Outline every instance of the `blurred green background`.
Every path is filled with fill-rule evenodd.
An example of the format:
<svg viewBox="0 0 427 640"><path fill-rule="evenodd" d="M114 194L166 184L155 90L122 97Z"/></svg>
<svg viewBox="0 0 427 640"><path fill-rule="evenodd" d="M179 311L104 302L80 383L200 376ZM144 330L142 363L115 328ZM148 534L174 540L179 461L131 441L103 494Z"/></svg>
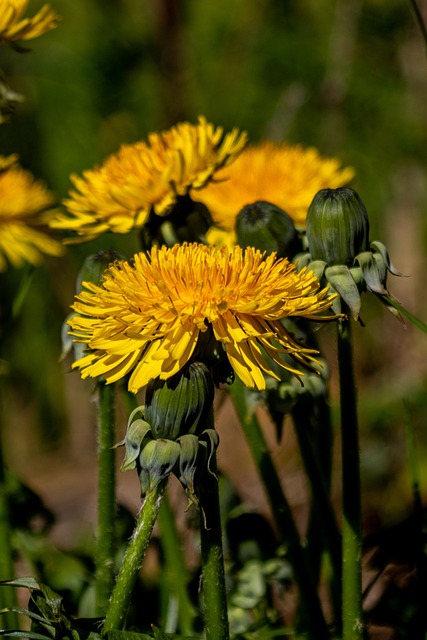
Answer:
<svg viewBox="0 0 427 640"><path fill-rule="evenodd" d="M406 277L390 279L390 290L417 316L427 321L425 286L427 231L427 61L424 44L407 0L65 0L55 0L51 3L63 18L55 30L30 43L31 52L19 53L3 46L0 52L0 64L12 88L25 96L8 123L0 127L1 154L19 153L22 165L44 180L61 200L70 188L69 175L91 168L124 143L143 139L149 131L164 129L183 119L195 122L199 113L228 130L236 126L247 131L252 142L267 138L317 146L323 155L336 155L358 174L352 184L365 202L371 219L371 237L387 244L394 264ZM93 504L85 505L94 492L96 459L95 410L90 400L91 387L69 372L70 359L60 363L62 323L72 302L76 276L84 258L102 248L115 248L129 256L138 247L135 236L112 236L68 249L65 258L49 260L32 274L21 312L8 329L4 353L10 365L5 392L4 439L8 466L40 491L65 524L77 512L81 522L92 519ZM405 418L414 428L422 486L427 484L427 439L425 423L427 404L427 336L411 325L403 327L374 299L365 296L362 316L366 327L355 327L356 363L359 385L365 524L367 532L403 518L411 509L411 479L406 457ZM26 270L10 271L2 279L2 301L9 305L30 276ZM331 361L333 400L336 396L334 328L321 329ZM32 16L42 3L29 2ZM138 490L135 485L133 499L136 507Z"/></svg>

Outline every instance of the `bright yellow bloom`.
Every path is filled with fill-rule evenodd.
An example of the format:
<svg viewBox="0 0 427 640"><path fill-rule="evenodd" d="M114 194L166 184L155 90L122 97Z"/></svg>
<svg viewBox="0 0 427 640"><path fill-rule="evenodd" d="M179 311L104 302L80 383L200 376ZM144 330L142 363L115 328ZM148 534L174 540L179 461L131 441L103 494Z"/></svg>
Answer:
<svg viewBox="0 0 427 640"><path fill-rule="evenodd" d="M0 0L0 43L13 43L22 40L28 40L36 38L56 27L59 20L59 16L47 4L43 6L33 18L22 18L28 4L28 0Z"/></svg>
<svg viewBox="0 0 427 640"><path fill-rule="evenodd" d="M212 331L216 340L222 343L231 366L246 385L260 389L266 388L263 371L277 378L264 354L282 367L297 375L302 373L282 357L288 355L299 365L308 366L316 352L300 344L286 330L280 320L291 315L319 321L326 318L319 315L330 307L332 299L327 288L319 290L319 283L313 272L303 270L298 273L294 264L273 254L265 259L263 254L253 248L243 250L236 245L231 253L226 247L211 247L194 243L152 249L150 254L136 253L132 265L123 260L110 267L100 286L85 282L86 290L77 296L73 308L77 314L68 322L72 328L71 334L89 347L89 352L72 366L79 368L83 378L103 376L108 383L114 382L131 372L128 389L135 393L154 378L167 379L179 371L193 356L201 333Z"/></svg>
<svg viewBox="0 0 427 640"><path fill-rule="evenodd" d="M6 270L8 260L13 267L22 267L26 261L37 266L42 260L43 254L58 256L63 253L63 246L44 232L51 217L55 214L53 196L42 183L35 181L30 172L24 170L16 164L17 156L11 156L7 158L0 156L0 272Z"/></svg>
<svg viewBox="0 0 427 640"><path fill-rule="evenodd" d="M145 224L151 209L159 216L166 216L176 202L178 197L186 195L203 188L220 169L232 162L245 146L246 134L241 134L235 129L223 137L223 128L216 128L200 116L198 124L180 123L167 131L149 134L148 140L122 146L118 153L110 156L102 166L83 173L83 177L70 176L76 189L70 192L70 199L63 201L72 217L63 214L52 226L61 229L75 231L81 240L90 240L107 231L126 233Z"/></svg>
<svg viewBox="0 0 427 640"><path fill-rule="evenodd" d="M335 188L345 185L354 177L353 168L341 168L338 159L321 157L315 148L306 148L268 141L261 144L247 147L232 165L218 173L216 180L205 188L199 195L199 199L209 208L216 225L231 232L234 228L236 216L244 206L259 200L267 201L281 208L291 216L296 227L305 228L307 210L315 194L322 188Z"/></svg>

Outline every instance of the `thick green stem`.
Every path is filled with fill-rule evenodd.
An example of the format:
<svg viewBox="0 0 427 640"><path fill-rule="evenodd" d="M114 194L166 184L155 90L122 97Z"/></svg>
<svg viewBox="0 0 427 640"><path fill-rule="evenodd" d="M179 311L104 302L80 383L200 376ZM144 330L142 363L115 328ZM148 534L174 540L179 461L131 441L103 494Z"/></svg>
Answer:
<svg viewBox="0 0 427 640"><path fill-rule="evenodd" d="M15 576L15 569L13 559L13 553L11 541L11 533L9 503L8 499L3 455L2 438L3 400L3 391L0 379L0 580L12 580ZM0 609L15 607L17 603L16 600L16 591L14 588L5 586L0 588ZM0 627L7 629L18 629L18 620L16 612L9 612L0 617Z"/></svg>
<svg viewBox="0 0 427 640"><path fill-rule="evenodd" d="M291 509L282 488L281 483L273 463L261 428L255 415L249 413L245 399L245 388L237 378L230 388L232 397L254 460L264 486L276 527L283 541L287 545L289 552L289 557L293 567L295 579L299 589L304 622L309 632L309 637L315 640L329 639L330 635L323 614L319 599L308 563L306 553L301 544L300 536L296 527Z"/></svg>
<svg viewBox="0 0 427 640"><path fill-rule="evenodd" d="M353 361L350 319L340 320L338 327L338 354L340 386L342 456L343 528L342 537L343 563L342 586L343 610L343 640L362 640L364 633L362 601L361 553L362 545L361 508L361 493L357 404Z"/></svg>
<svg viewBox="0 0 427 640"><path fill-rule="evenodd" d="M312 492L313 511L309 531L309 552L310 550L310 542L315 542L315 549L319 546L316 541L326 550L332 569L331 589L335 618L335 629L336 633L341 633L341 576L342 572L341 549L341 537L332 506L329 493L329 485L330 469L326 467L325 462L315 450L314 445L312 418L313 403L300 402L292 411L292 415L302 457L307 475L309 479ZM319 561L315 556L309 565L319 566Z"/></svg>
<svg viewBox="0 0 427 640"><path fill-rule="evenodd" d="M115 453L114 445L115 441L114 387L98 383L99 405L98 454L98 525L95 562L96 566L95 584L96 588L96 615L102 617L105 613L114 583L115 532L116 502Z"/></svg>
<svg viewBox="0 0 427 640"><path fill-rule="evenodd" d="M202 565L202 589L204 604L204 611L206 640L229 640L229 630L227 609L222 538L218 485L218 481L213 475L206 473L202 483L202 488L200 492L200 506L201 510L200 525Z"/></svg>
<svg viewBox="0 0 427 640"><path fill-rule="evenodd" d="M185 564L181 546L181 542L176 525L174 514L172 511L167 495L165 495L160 508L159 517L160 538L165 557L165 569L168 575L169 590L176 598L178 602L178 617L181 634L191 636L194 630L193 625L195 617L195 611L188 594L187 587L189 580L187 568Z"/></svg>
<svg viewBox="0 0 427 640"><path fill-rule="evenodd" d="M122 629L132 595L133 589L145 555L159 511L166 484L166 479L148 493L143 502L136 524L133 535L129 544L111 596L106 615L103 631L107 632L115 629Z"/></svg>

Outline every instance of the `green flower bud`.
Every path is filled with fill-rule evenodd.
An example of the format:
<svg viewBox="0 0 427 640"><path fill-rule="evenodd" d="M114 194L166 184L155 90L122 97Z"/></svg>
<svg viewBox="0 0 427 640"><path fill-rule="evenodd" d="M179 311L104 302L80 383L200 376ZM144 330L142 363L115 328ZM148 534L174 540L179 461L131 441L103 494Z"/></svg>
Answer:
<svg viewBox="0 0 427 640"><path fill-rule="evenodd" d="M150 424L154 438L167 438L175 441L179 436L189 433L198 435L202 431L212 425L213 415L214 384L208 368L199 361L185 366L182 370L167 380L154 379L148 384L146 394L145 420Z"/></svg>
<svg viewBox="0 0 427 640"><path fill-rule="evenodd" d="M98 253L88 256L84 262L80 271L77 277L76 288L76 293L79 294L82 290L82 282L90 282L99 285L102 279L104 272L110 264L118 260L122 259L122 256L114 250L100 250Z"/></svg>
<svg viewBox="0 0 427 640"><path fill-rule="evenodd" d="M306 234L312 260L323 260L329 265L352 265L356 255L369 249L369 223L367 211L361 199L353 189L343 187L336 189L323 189L316 194L308 210Z"/></svg>
<svg viewBox="0 0 427 640"><path fill-rule="evenodd" d="M263 201L258 201L244 207L237 216L235 228L238 244L243 247L251 246L267 253L277 252L278 257L293 257L301 248L301 242L291 217L284 211L271 203Z"/></svg>

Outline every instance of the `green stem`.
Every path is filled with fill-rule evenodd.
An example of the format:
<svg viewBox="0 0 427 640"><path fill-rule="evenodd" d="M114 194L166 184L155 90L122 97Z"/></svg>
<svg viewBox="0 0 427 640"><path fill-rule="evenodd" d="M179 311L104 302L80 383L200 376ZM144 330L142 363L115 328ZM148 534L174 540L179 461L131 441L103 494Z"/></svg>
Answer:
<svg viewBox="0 0 427 640"><path fill-rule="evenodd" d="M0 580L12 580L15 576L15 569L13 559L13 551L11 541L12 530L11 532L9 504L3 455L2 438L3 398L3 389L0 379ZM16 591L14 588L5 586L0 589L0 609L16 607ZM9 629L18 629L18 618L16 612L8 612L0 618L2 628Z"/></svg>
<svg viewBox="0 0 427 640"><path fill-rule="evenodd" d="M362 546L361 505L361 492L357 406L352 347L350 319L340 320L338 327L338 354L340 385L341 426L342 450L343 534L342 548L343 558L342 590L343 606L343 640L361 640L364 636L362 600L361 552Z"/></svg>
<svg viewBox="0 0 427 640"><path fill-rule="evenodd" d="M309 637L315 640L329 639L330 635L324 618L319 599L309 566L306 553L301 544L300 536L296 527L291 509L282 488L278 475L274 466L262 431L256 416L248 412L245 396L245 389L241 380L237 379L229 388L244 432L254 460L263 483L276 527L283 541L288 547L290 560L293 566L295 579L299 589L305 622L309 631Z"/></svg>
<svg viewBox="0 0 427 640"><path fill-rule="evenodd" d="M108 606L103 629L104 633L117 629L121 629L125 619L135 583L143 561L159 511L166 484L166 479L160 483L145 496L136 524L133 535L129 544Z"/></svg>
<svg viewBox="0 0 427 640"><path fill-rule="evenodd" d="M200 497L200 524L202 567L202 589L204 604L204 611L206 640L228 640L229 634L223 553L218 481L212 474L206 473L201 484Z"/></svg>
<svg viewBox="0 0 427 640"><path fill-rule="evenodd" d="M191 636L193 632L193 625L195 617L195 612L188 595L187 586L189 580L187 568L185 564L181 546L181 543L177 529L174 515L171 508L167 495L165 495L160 508L159 517L160 538L165 557L165 566L168 576L169 591L176 596L178 603L178 617L181 634Z"/></svg>
<svg viewBox="0 0 427 640"><path fill-rule="evenodd" d="M292 416L301 454L306 472L310 482L312 493L313 512L309 529L309 542L314 542L317 548L316 541L320 541L328 556L332 569L331 590L335 616L335 629L337 633L341 633L341 584L342 564L340 551L341 547L341 538L332 506L329 493L329 486L330 468L325 469L325 463L316 452L314 448L312 422L313 404L302 401L295 406L292 412ZM314 562L310 562L311 567L319 565L318 558L314 558ZM319 401L324 402L323 398Z"/></svg>
<svg viewBox="0 0 427 640"><path fill-rule="evenodd" d="M102 617L105 613L114 583L115 533L116 503L115 452L114 448L115 438L114 386L108 386L103 383L98 383L99 405L98 454L98 525L95 564L96 568L95 576L96 608L96 615Z"/></svg>

